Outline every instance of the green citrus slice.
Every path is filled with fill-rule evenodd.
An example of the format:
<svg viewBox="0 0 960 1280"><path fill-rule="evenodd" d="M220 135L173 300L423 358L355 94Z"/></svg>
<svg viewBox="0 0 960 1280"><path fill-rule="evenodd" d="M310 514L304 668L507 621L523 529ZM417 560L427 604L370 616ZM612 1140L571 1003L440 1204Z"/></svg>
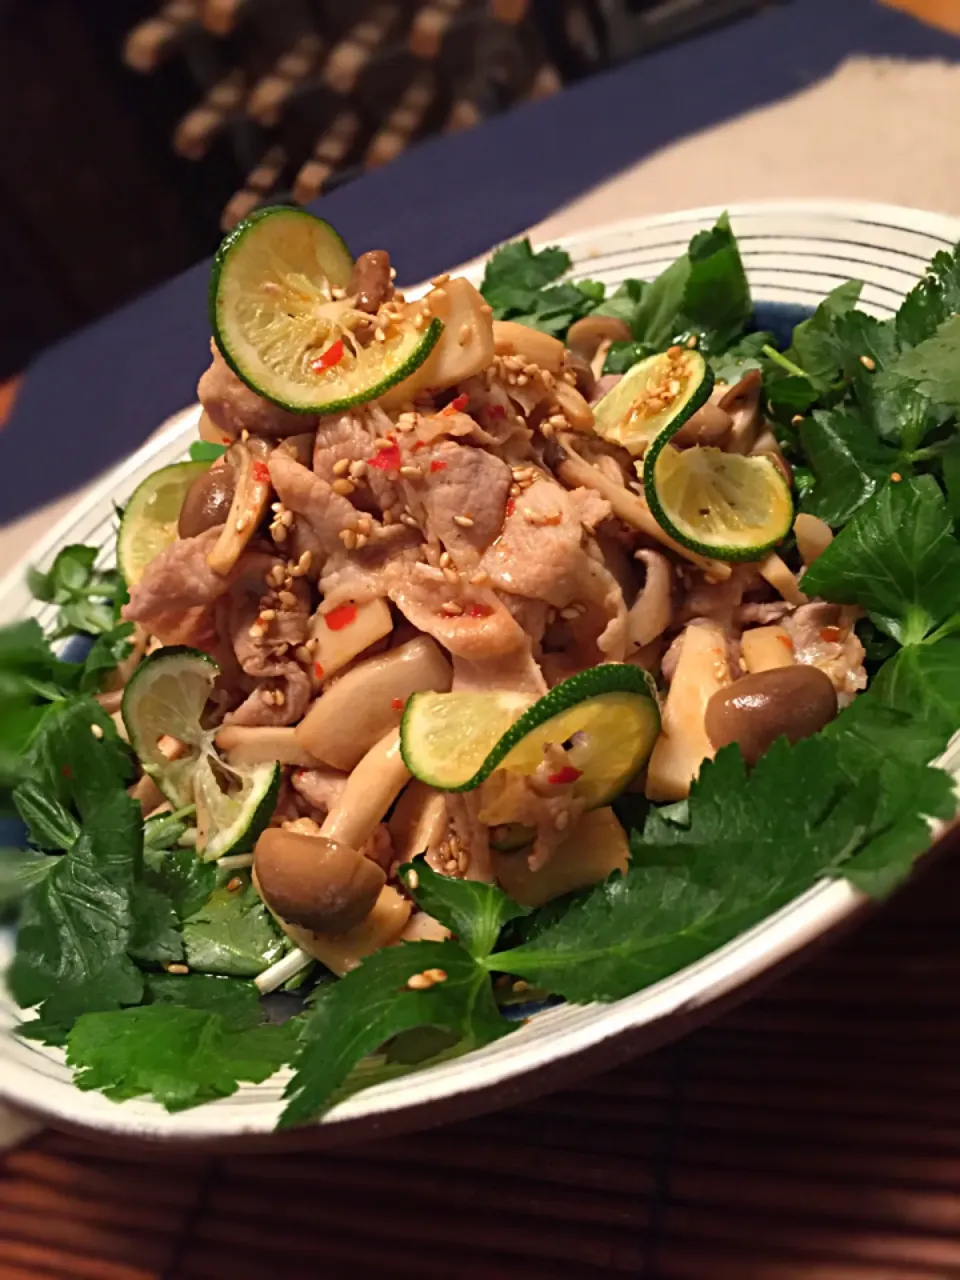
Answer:
<svg viewBox="0 0 960 1280"><path fill-rule="evenodd" d="M546 744L566 744L568 765L559 781L573 784L573 792L591 807L603 804L621 791L647 760L659 732L659 712L644 671L625 664L605 664L570 677L530 706L527 701L507 693L416 693L408 701L401 728L401 751L408 768L417 778L441 790L464 791L478 787L495 769L502 768L530 775L541 765Z"/></svg>
<svg viewBox="0 0 960 1280"><path fill-rule="evenodd" d="M707 401L713 387L714 378L710 367L698 351L675 345L666 351L644 359L630 369L617 384L594 408L595 431L606 440L624 447L635 456L642 455L657 436L666 431L675 432Z"/></svg>
<svg viewBox="0 0 960 1280"><path fill-rule="evenodd" d="M145 478L134 492L124 509L118 534L117 553L119 568L129 588L140 580L146 567L156 556L174 543L178 535L178 521L183 502L190 487L196 478L210 469L210 462L183 462L162 468Z"/></svg>
<svg viewBox="0 0 960 1280"><path fill-rule="evenodd" d="M434 347L444 326L436 319L419 329L405 316L379 330L383 340L369 332L371 317L357 310L345 293L354 263L341 237L325 222L301 209L274 207L261 210L239 224L223 241L214 260L210 290L210 321L215 340L226 361L249 387L266 399L293 412L329 414L375 398L419 368ZM357 335L361 325L366 330L364 342Z"/></svg>

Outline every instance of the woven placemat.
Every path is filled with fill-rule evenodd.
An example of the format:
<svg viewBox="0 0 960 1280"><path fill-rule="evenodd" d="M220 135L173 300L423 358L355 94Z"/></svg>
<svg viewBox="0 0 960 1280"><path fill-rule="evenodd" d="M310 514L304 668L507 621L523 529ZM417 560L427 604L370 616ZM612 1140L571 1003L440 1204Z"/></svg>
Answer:
<svg viewBox="0 0 960 1280"><path fill-rule="evenodd" d="M441 1129L332 1153L217 1157L109 1147L49 1131L0 1160L0 1276L84 1280L271 1280L284 1277L480 1280L585 1280L621 1274L679 1280L932 1280L960 1273L960 841L841 944L714 1024L644 1059L537 1102Z"/></svg>

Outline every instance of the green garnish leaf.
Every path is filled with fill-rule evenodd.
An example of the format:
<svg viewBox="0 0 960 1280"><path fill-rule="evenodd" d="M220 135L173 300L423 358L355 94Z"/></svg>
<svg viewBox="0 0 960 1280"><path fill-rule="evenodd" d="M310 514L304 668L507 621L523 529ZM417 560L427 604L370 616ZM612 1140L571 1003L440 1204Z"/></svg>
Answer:
<svg viewBox="0 0 960 1280"><path fill-rule="evenodd" d="M511 318L515 315L532 312L536 309L536 294L568 271L572 262L568 253L556 247L550 247L535 253L527 238L500 246L487 262L481 289L483 296L493 308L496 319Z"/></svg>
<svg viewBox="0 0 960 1280"><path fill-rule="evenodd" d="M844 408L816 410L799 425L799 438L816 481L803 500L803 509L834 527L842 525L888 480L898 465L899 453L878 439L874 431L852 412Z"/></svg>
<svg viewBox="0 0 960 1280"><path fill-rule="evenodd" d="M159 891L169 900L180 920L187 920L195 915L202 915L204 907L216 890L217 872L215 865L202 860L192 848L178 848L165 851L145 847L144 883Z"/></svg>
<svg viewBox="0 0 960 1280"><path fill-rule="evenodd" d="M405 943L376 952L338 982L322 988L305 1020L293 1066L295 1072L284 1093L289 1100L280 1121L282 1128L303 1122L321 1113L346 1086L355 1067L399 1034L419 1027L437 1028L455 1034L458 1053L480 1047L508 1033L513 1027L497 1010L487 970L454 941ZM410 977L432 969L442 970L446 978L421 991L407 987Z"/></svg>
<svg viewBox="0 0 960 1280"><path fill-rule="evenodd" d="M80 835L80 827L73 815L56 796L51 794L47 788L34 779L27 779L13 791L13 798L18 814L26 827L29 839L36 848L48 851L65 851L72 847Z"/></svg>
<svg viewBox="0 0 960 1280"><path fill-rule="evenodd" d="M75 1082L83 1090L99 1089L116 1101L147 1095L174 1112L233 1094L241 1082L261 1083L288 1061L296 1041L297 1023L270 1026L258 1025L261 1016L255 988L211 978L192 976L151 983L152 1005L101 1013L87 1013L78 1019L67 1040L67 1062L76 1069Z"/></svg>
<svg viewBox="0 0 960 1280"><path fill-rule="evenodd" d="M184 946L179 927L179 917L169 897L157 888L145 883L139 883L134 886L132 898L133 922L129 947L129 954L138 961L160 964L183 961Z"/></svg>
<svg viewBox="0 0 960 1280"><path fill-rule="evenodd" d="M243 872L220 876L225 882L212 893L204 904L184 920L183 933L187 962L191 968L207 973L238 977L255 977L284 954L285 941L252 884L249 875ZM241 879L241 887L231 891L226 885L235 879Z"/></svg>
<svg viewBox="0 0 960 1280"><path fill-rule="evenodd" d="M528 914L528 910L513 901L495 885L474 881L459 881L435 873L424 857L400 868L400 876L422 909L448 927L468 953L477 958L485 958L493 950L502 927L509 921Z"/></svg>
<svg viewBox="0 0 960 1280"><path fill-rule="evenodd" d="M773 345L775 335L762 331L748 334L719 354L710 357L710 363L717 381L732 386L739 382L748 371L765 369L766 364L763 352L764 348Z"/></svg>
<svg viewBox="0 0 960 1280"><path fill-rule="evenodd" d="M191 443L189 453L190 460L194 462L214 462L225 454L228 446L224 444L218 444L203 440L198 440Z"/></svg>
<svg viewBox="0 0 960 1280"><path fill-rule="evenodd" d="M895 323L898 336L905 346L915 346L930 338L947 318L960 312L960 245L950 251L940 251L934 257L924 277L905 298L898 312Z"/></svg>
<svg viewBox="0 0 960 1280"><path fill-rule="evenodd" d="M726 748L704 766L692 789L684 823L671 821L652 808L642 832L632 834L634 860L626 875L614 874L522 946L494 954L488 963L578 1002L619 999L672 974L735 937L810 886L820 876L842 866L865 842L876 803L875 778L852 789L836 768L836 747L822 739L808 739L790 747L780 739L761 759L748 777L737 748Z"/></svg>
<svg viewBox="0 0 960 1280"><path fill-rule="evenodd" d="M118 665L128 657L132 649L133 624L122 622L97 637L84 662L81 676L80 687L83 692L97 693L102 689L105 677L114 671Z"/></svg>
<svg viewBox="0 0 960 1280"><path fill-rule="evenodd" d="M74 544L64 548L58 553L50 570L45 573L32 568L28 571L28 586L38 600L61 605L54 636L61 637L78 633L97 635L110 631L115 623L113 603L120 586L120 576L115 570L97 571L94 564L99 553L96 547Z"/></svg>
<svg viewBox="0 0 960 1280"><path fill-rule="evenodd" d="M844 343L838 332L838 321L856 306L862 289L862 282L850 281L838 286L820 303L813 315L794 328L792 345L785 354L787 360L802 370L818 391L824 391L838 378L844 362Z"/></svg>
<svg viewBox="0 0 960 1280"><path fill-rule="evenodd" d="M865 504L804 575L805 592L833 601L858 604L867 610L876 625L903 645L916 644L928 638L937 626L950 626L960 606L960 551L942 492L933 477L923 476L888 484Z"/></svg>
<svg viewBox="0 0 960 1280"><path fill-rule="evenodd" d="M7 978L12 992L21 1007L41 1006L41 1017L48 1022L64 1023L83 1011L138 1003L142 993L142 976L126 956L134 926L132 887L143 834L139 806L121 790L99 799L97 821L85 827L70 852L54 861L46 877L26 893L22 908L16 955Z"/></svg>

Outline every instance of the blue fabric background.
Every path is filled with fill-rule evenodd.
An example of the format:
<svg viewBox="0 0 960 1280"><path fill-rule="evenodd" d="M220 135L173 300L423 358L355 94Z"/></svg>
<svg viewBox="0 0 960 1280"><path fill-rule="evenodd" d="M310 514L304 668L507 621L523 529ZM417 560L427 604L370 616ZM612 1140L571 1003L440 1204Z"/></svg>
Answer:
<svg viewBox="0 0 960 1280"><path fill-rule="evenodd" d="M520 232L577 195L673 139L787 95L819 79L851 53L958 58L960 42L870 0L788 0L743 21L710 32L588 80L554 99L524 106L473 131L426 142L391 164L317 202L313 207L345 233L353 251L388 246L402 281L422 279ZM193 401L196 382L208 359L208 329L205 304L208 267L206 261L42 355L30 369L9 424L0 437L0 521L9 520L83 482L136 447L165 417Z"/></svg>

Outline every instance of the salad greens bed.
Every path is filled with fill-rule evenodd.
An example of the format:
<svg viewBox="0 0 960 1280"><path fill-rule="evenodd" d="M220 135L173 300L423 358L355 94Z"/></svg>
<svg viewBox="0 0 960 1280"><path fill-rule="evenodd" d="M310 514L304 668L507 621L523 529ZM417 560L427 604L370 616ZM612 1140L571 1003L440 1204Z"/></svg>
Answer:
<svg viewBox="0 0 960 1280"><path fill-rule="evenodd" d="M609 296L599 282L563 280L571 261L558 247L535 253L526 240L504 246L490 259L482 289L497 318L514 318L562 338L573 320L600 311L627 322L634 339L611 348L606 370L615 372L694 334L719 378L732 383L750 368L762 371L769 415L794 469L801 509L825 519L839 533L803 579L808 594L860 606L871 675L870 688L820 733L793 746L780 739L749 773L735 745L705 764L687 802L660 807L626 796L618 812L631 832L632 866L592 889L528 912L493 886L439 877L421 860L401 872L416 902L452 929L455 941L408 943L380 951L339 982L320 979L285 1023L266 1012L250 979L283 955L288 945L255 893L247 875L201 862L185 843L190 810L147 820L126 790L134 774L132 756L93 696L129 651L132 627L117 621L125 589L115 573L97 571L92 548L67 547L47 574L31 573L33 593L60 608L51 638L30 620L0 631L0 787L27 829L26 848L5 850L0 861L0 905L19 916L17 950L7 981L18 1004L37 1013L18 1033L64 1048L78 1085L120 1100L148 1094L172 1111L214 1099L291 1064L282 1126L307 1121L352 1090L494 1041L517 1027L502 1011L519 984L577 1002L617 1000L675 972L740 934L825 876L842 876L875 897L891 892L929 845L929 820L953 818L957 804L951 777L932 764L960 723L960 482L960 251L941 253L892 319L880 321L858 309L859 284L834 289L781 352L770 334L751 332L752 304L734 235L724 217L654 282L626 281ZM95 637L83 663L63 661L49 643L76 632ZM448 979L423 991L407 988L409 976L441 968Z"/></svg>

